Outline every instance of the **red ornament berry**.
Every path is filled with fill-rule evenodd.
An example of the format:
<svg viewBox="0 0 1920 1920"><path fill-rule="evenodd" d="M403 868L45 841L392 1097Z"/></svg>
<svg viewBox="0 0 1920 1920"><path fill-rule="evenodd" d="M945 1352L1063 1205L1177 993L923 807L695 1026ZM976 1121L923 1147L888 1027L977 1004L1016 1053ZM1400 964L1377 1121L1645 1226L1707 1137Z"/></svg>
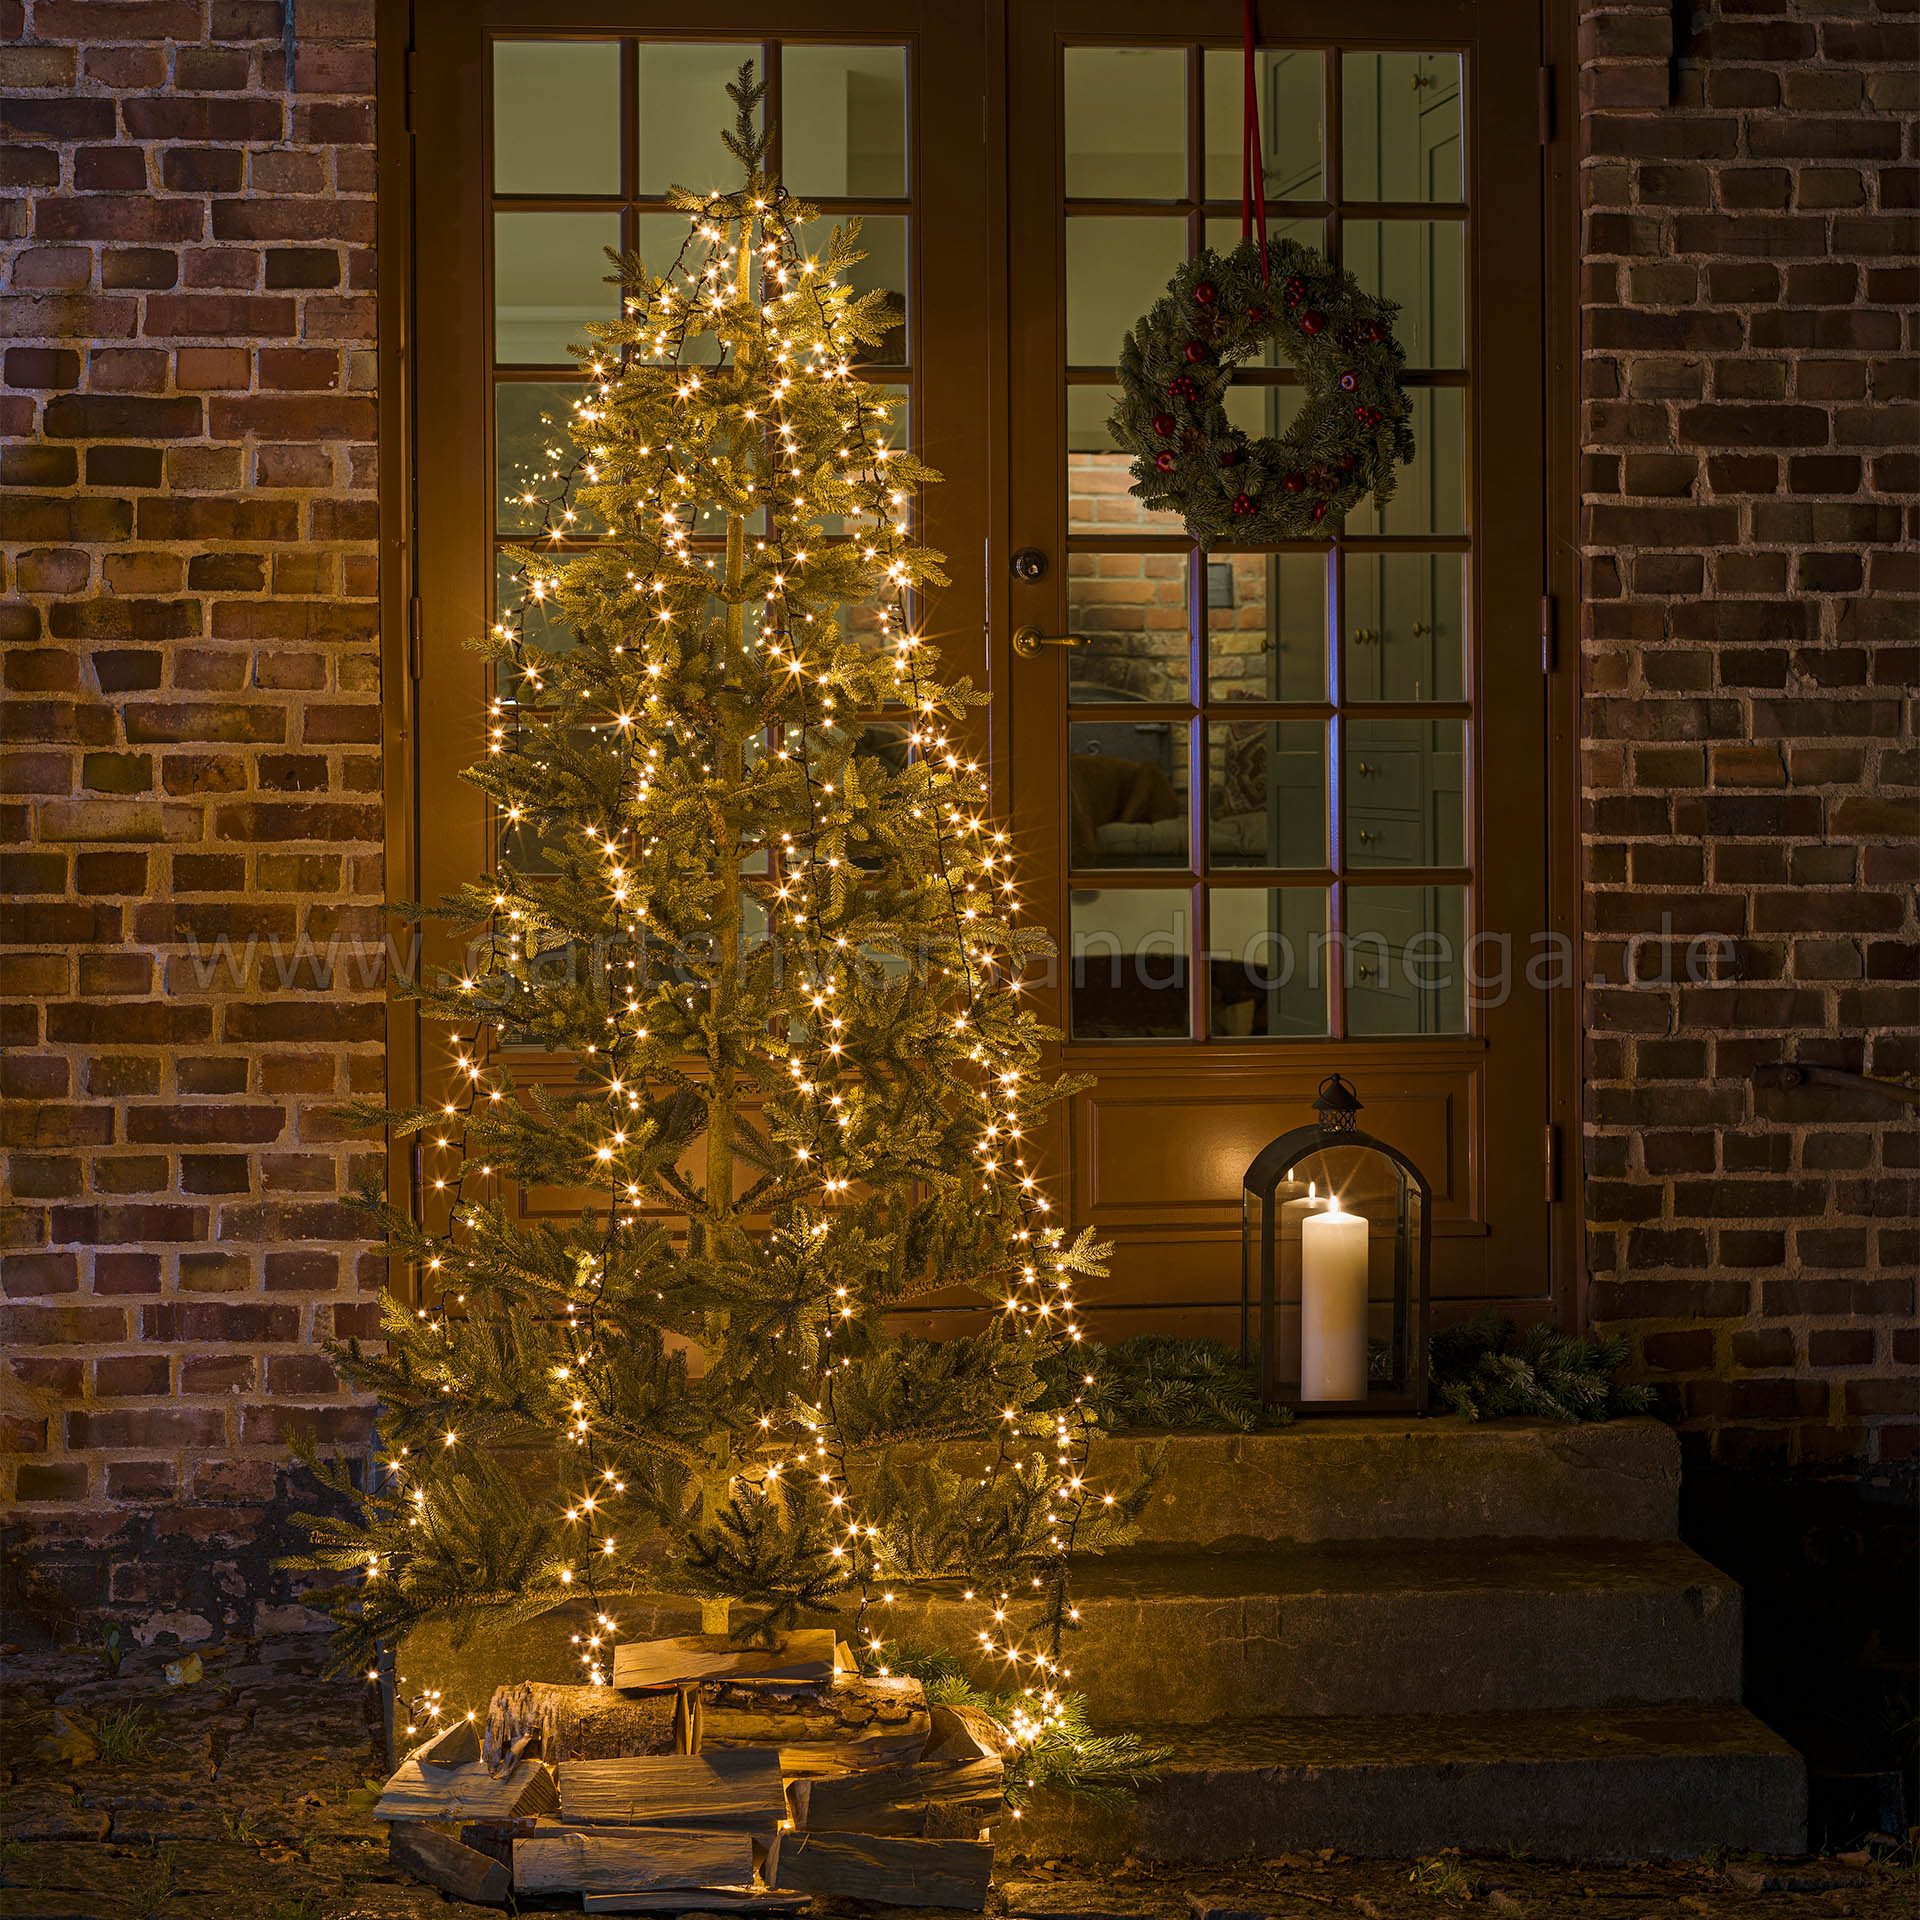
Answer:
<svg viewBox="0 0 1920 1920"><path fill-rule="evenodd" d="M1209 281L1203 281L1196 284L1193 290L1193 297L1196 303L1202 306L1212 305L1217 296L1217 288Z"/></svg>
<svg viewBox="0 0 1920 1920"><path fill-rule="evenodd" d="M1351 452L1340 456L1339 465L1343 471L1349 472L1353 471L1357 464L1356 458Z"/></svg>
<svg viewBox="0 0 1920 1920"><path fill-rule="evenodd" d="M1255 303L1246 308L1245 313L1248 320L1257 323L1267 319L1267 309L1263 306Z"/></svg>
<svg viewBox="0 0 1920 1920"><path fill-rule="evenodd" d="M1338 384L1343 391L1350 392L1355 391L1357 384L1356 376L1351 371L1340 375Z"/></svg>
<svg viewBox="0 0 1920 1920"><path fill-rule="evenodd" d="M1162 412L1155 415L1152 422L1154 432L1161 437L1168 437L1175 431L1176 423L1174 415L1166 412Z"/></svg>
<svg viewBox="0 0 1920 1920"><path fill-rule="evenodd" d="M1255 512L1255 506L1250 496L1244 493L1239 493L1233 501L1233 512L1237 515L1245 516Z"/></svg>
<svg viewBox="0 0 1920 1920"><path fill-rule="evenodd" d="M1221 450L1218 455L1219 463L1223 468L1230 468L1237 464L1239 452L1236 447L1229 446Z"/></svg>
<svg viewBox="0 0 1920 1920"><path fill-rule="evenodd" d="M1306 487L1306 480L1300 473L1289 473L1285 478L1283 484L1286 491L1290 493L1297 494L1304 491Z"/></svg>
<svg viewBox="0 0 1920 1920"><path fill-rule="evenodd" d="M1196 383L1189 376L1181 375L1169 382L1168 392L1177 399L1191 400L1197 393Z"/></svg>
<svg viewBox="0 0 1920 1920"><path fill-rule="evenodd" d="M1197 339L1189 339L1185 344L1183 351L1184 357L1189 364L1196 364L1206 359L1208 350L1205 344Z"/></svg>
<svg viewBox="0 0 1920 1920"><path fill-rule="evenodd" d="M1289 305L1297 305L1305 298L1306 290L1304 281L1299 276L1292 276L1284 284L1284 296Z"/></svg>
<svg viewBox="0 0 1920 1920"><path fill-rule="evenodd" d="M1325 315L1318 310L1309 310L1301 316L1300 322L1301 330L1309 336L1315 336L1324 331L1327 323Z"/></svg>
<svg viewBox="0 0 1920 1920"><path fill-rule="evenodd" d="M1327 512L1327 506L1325 502L1314 503L1310 516L1313 522L1317 523L1324 519Z"/></svg>
<svg viewBox="0 0 1920 1920"><path fill-rule="evenodd" d="M1155 465L1158 471L1165 473L1171 472L1176 464L1176 458L1173 452L1164 449L1155 456Z"/></svg>
<svg viewBox="0 0 1920 1920"><path fill-rule="evenodd" d="M1379 322L1369 322L1363 330L1363 337L1368 344L1380 344L1386 337L1386 330Z"/></svg>

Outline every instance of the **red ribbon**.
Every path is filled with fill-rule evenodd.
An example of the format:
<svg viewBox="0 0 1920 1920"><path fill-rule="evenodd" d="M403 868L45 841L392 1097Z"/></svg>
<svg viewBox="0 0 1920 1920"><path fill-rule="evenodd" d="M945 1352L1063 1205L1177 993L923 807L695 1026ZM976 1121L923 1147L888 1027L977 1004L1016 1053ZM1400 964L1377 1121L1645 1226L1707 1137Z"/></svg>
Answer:
<svg viewBox="0 0 1920 1920"><path fill-rule="evenodd" d="M1270 280L1264 184L1264 167L1261 157L1255 50L1255 0L1244 0L1243 11L1244 92L1242 241L1251 237L1257 223L1263 280Z"/></svg>

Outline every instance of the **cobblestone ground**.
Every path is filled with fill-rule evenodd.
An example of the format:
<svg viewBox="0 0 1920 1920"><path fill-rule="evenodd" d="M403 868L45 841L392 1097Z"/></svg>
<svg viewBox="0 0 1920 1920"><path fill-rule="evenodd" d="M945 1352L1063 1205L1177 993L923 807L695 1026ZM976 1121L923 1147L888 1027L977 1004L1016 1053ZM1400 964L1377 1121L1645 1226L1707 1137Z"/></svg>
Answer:
<svg viewBox="0 0 1920 1920"><path fill-rule="evenodd" d="M289 1635L201 1650L199 1676L168 1681L178 1647L129 1651L113 1672L97 1650L0 1652L0 1704L6 1784L0 1798L0 1914L14 1920L439 1920L488 1913L409 1882L386 1861L384 1829L369 1818L374 1790L385 1771L372 1694L361 1682L321 1680L319 1640ZM1851 1862L1724 1862L1591 1868L1470 1857L1399 1863L1294 1855L1205 1873L1139 1867L1096 1873L1069 1861L1009 1860L993 1893L998 1912L1044 1920L1187 1920L1196 1906L1277 1920L1442 1920L1452 1912L1562 1920L1742 1920L1913 1919L1920 1887L1909 1867Z"/></svg>

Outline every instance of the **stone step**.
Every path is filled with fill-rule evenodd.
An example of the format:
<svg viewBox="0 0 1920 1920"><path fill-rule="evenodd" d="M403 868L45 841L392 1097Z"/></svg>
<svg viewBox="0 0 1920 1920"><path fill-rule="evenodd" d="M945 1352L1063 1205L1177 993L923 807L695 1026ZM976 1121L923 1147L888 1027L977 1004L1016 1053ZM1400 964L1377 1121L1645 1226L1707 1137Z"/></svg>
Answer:
<svg viewBox="0 0 1920 1920"><path fill-rule="evenodd" d="M1077 1562L1072 1587L1081 1625L1066 1647L1071 1689L1084 1694L1096 1725L1133 1726L1204 1723L1236 1715L1371 1715L1572 1709L1634 1704L1738 1701L1741 1677L1741 1595L1736 1584L1678 1542L1357 1542L1230 1553L1168 1548L1126 1549ZM887 1610L886 1633L962 1652L979 1626L979 1609L946 1590L931 1599L908 1593ZM980 1685L1004 1684L991 1663L973 1662Z"/></svg>
<svg viewBox="0 0 1920 1920"><path fill-rule="evenodd" d="M1141 1544L1195 1545L1417 1539L1670 1539L1677 1535L1680 1452L1676 1434L1648 1417L1575 1427L1526 1419L1477 1424L1454 1417L1303 1418L1287 1428L1259 1434L1183 1434L1168 1438L1165 1471L1140 1521ZM1136 1434L1096 1443L1095 1475L1125 1479Z"/></svg>
<svg viewBox="0 0 1920 1920"><path fill-rule="evenodd" d="M1715 1846L1773 1854L1799 1854L1806 1840L1806 1775L1801 1756L1743 1708L1718 1704L1533 1714L1241 1720L1169 1733L1174 1752L1153 1789L1116 1805L1040 1790L1019 1820L997 1830L1003 1849L1112 1862L1129 1854L1170 1862L1213 1863L1331 1847L1356 1856L1411 1858L1454 1847L1477 1852L1526 1847L1535 1857L1599 1862L1695 1856Z"/></svg>

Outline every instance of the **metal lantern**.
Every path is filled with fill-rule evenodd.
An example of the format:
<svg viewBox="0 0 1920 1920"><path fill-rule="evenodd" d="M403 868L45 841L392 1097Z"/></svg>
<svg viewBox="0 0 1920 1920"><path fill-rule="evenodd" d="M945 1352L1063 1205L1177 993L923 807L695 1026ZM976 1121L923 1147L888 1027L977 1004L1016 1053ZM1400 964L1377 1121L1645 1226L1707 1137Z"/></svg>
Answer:
<svg viewBox="0 0 1920 1920"><path fill-rule="evenodd" d="M1420 1169L1399 1150L1357 1128L1361 1100L1337 1072L1323 1080L1313 1104L1318 1120L1276 1138L1256 1156L1243 1179L1242 1358L1251 1358L1251 1310L1257 1283L1261 1401L1319 1413L1426 1409L1432 1192Z"/></svg>

